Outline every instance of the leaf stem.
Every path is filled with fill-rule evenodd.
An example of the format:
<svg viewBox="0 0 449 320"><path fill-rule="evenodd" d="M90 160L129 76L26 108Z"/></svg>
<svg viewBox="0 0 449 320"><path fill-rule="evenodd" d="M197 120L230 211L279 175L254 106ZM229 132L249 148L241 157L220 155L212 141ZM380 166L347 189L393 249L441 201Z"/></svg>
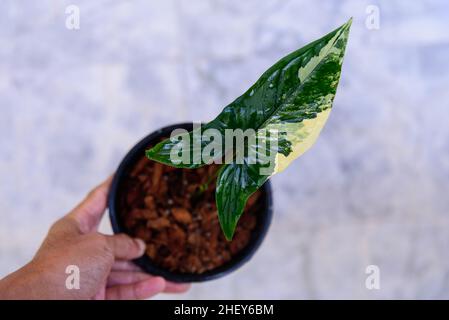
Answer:
<svg viewBox="0 0 449 320"><path fill-rule="evenodd" d="M221 164L219 168L210 176L208 177L207 181L200 185L196 193L197 197L198 196L202 194L208 189L209 185L212 181L213 179L217 177L220 170L223 166L223 164Z"/></svg>

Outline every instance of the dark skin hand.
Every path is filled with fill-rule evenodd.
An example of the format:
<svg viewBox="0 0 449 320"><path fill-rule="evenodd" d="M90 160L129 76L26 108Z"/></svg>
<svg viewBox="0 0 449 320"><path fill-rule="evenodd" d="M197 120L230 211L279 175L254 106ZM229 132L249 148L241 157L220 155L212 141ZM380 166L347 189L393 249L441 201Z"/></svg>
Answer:
<svg viewBox="0 0 449 320"><path fill-rule="evenodd" d="M180 293L188 290L189 285L171 283L160 277L153 276L143 272L130 261L143 255L145 250L145 244L142 240L130 237L124 234L118 234L113 236L101 234L97 231L99 223L105 211L107 195L111 178L89 193L85 200L68 214L59 220L51 227L47 236L32 261L17 271L0 280L0 299L145 299L162 292L171 293ZM79 268L79 289L69 289L65 286L68 275L65 269L72 264Z"/></svg>

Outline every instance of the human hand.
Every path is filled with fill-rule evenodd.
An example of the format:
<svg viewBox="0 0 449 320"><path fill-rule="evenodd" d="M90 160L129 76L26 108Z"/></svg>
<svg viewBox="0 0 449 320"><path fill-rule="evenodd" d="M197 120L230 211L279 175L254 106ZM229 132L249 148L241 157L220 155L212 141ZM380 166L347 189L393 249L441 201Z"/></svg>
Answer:
<svg viewBox="0 0 449 320"><path fill-rule="evenodd" d="M132 238L124 234L119 234L111 236L98 233L98 225L106 207L107 195L111 179L109 179L89 193L85 200L68 214L59 220L51 227L47 236L34 258L29 264L0 281L0 299L140 299L147 298L161 292L185 292L190 285L171 283L160 277L155 277L143 272L130 261L143 255L145 250L145 243L139 239ZM67 289L66 284L66 268L71 265L77 266L80 270L79 289Z"/></svg>

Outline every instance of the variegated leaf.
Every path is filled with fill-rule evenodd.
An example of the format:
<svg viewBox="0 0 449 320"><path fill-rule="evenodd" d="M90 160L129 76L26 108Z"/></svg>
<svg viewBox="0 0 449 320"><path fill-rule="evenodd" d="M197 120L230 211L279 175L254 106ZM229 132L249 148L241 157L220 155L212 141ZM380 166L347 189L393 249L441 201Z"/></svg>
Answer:
<svg viewBox="0 0 449 320"><path fill-rule="evenodd" d="M224 146L225 129L253 129L256 137L247 147L257 155L268 152L268 158L264 158L265 162L257 158L253 159L247 154L241 163L235 161L224 165L217 178L216 198L220 222L227 239L231 239L247 200L270 176L283 170L294 160L310 148L316 140L329 115L338 84L351 22L348 22L332 32L283 58L266 71L252 87L228 106L212 121L200 127L203 131L209 128L217 129L222 135L223 148ZM149 158L175 167L194 168L202 166L206 162L191 163L174 163L170 157L170 153L177 144L177 139L167 139L146 152ZM191 132L182 136L190 138L184 141L185 150L191 154L195 149L203 150L209 143ZM224 148L217 154L220 158L229 151Z"/></svg>

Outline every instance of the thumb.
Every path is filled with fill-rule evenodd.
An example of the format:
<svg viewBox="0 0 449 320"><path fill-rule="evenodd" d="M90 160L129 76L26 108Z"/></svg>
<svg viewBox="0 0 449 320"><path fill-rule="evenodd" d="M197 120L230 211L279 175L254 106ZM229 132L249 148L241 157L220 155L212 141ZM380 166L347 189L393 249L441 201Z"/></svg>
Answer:
<svg viewBox="0 0 449 320"><path fill-rule="evenodd" d="M110 184L112 180L112 177L109 177L108 179L91 191L83 201L74 209L67 215L72 218L78 223L81 233L87 233L96 230L106 208L107 197Z"/></svg>
<svg viewBox="0 0 449 320"><path fill-rule="evenodd" d="M119 234L111 236L106 236L107 242L108 240L109 245L113 252L115 258L123 260L131 260L139 257L143 255L145 251L146 245L144 241L140 239L136 238L132 238L128 235L121 233L123 234Z"/></svg>

